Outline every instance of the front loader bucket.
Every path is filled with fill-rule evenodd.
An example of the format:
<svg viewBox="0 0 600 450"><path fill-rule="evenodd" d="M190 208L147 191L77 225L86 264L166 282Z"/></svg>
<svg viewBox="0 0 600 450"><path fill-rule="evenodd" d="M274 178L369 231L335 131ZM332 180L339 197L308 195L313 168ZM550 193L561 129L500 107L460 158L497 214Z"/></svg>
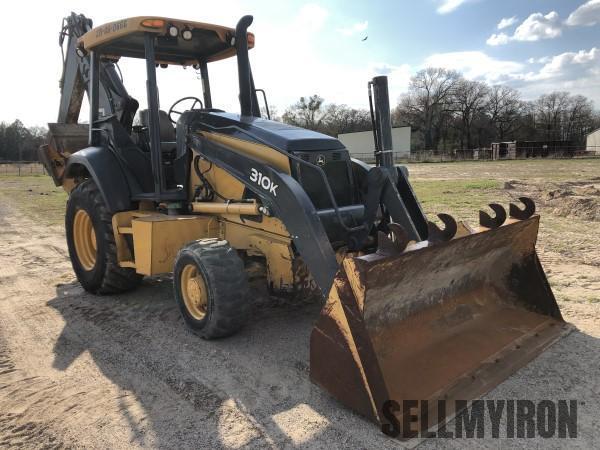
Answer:
<svg viewBox="0 0 600 450"><path fill-rule="evenodd" d="M413 422L411 429L427 428L455 414L456 400L473 400L488 392L571 329L563 320L535 250L540 217L534 216L525 220L510 219L504 226L469 234L436 244L425 242L413 245L397 255L372 254L346 258L337 274L328 299L311 334L310 373L312 381L326 389L342 403L381 425L389 422L389 416L382 412L387 400L396 401L400 408L395 414L399 423L403 424L403 401L417 401L427 408L415 422L427 415L427 424ZM445 411L437 407L445 400Z"/></svg>

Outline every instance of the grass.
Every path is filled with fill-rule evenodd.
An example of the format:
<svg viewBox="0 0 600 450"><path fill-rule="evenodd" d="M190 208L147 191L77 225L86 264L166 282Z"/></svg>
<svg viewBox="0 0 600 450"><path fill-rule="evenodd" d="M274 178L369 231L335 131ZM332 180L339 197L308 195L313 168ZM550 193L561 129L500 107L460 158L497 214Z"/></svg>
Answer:
<svg viewBox="0 0 600 450"><path fill-rule="evenodd" d="M409 164L410 179L416 194L426 214L432 217L441 212L451 214L458 220L465 220L474 225L478 224L478 210L487 208L487 203L496 202L507 207L516 192L503 189L504 182L513 179L542 182L563 179L575 180L600 178L600 159L576 159L572 160L529 160L525 161L467 162L424 164ZM20 209L29 215L49 224L62 224L64 215L66 194L61 188L55 187L50 177L42 175L29 175L20 177L0 174L0 195L4 200ZM550 227L554 233L576 233L580 236L589 237L589 223L569 220L544 214L541 228ZM558 239L553 243L561 254L574 253L573 243Z"/></svg>
<svg viewBox="0 0 600 450"><path fill-rule="evenodd" d="M600 160L544 161L515 161L480 163L476 162L443 164L414 164L409 167L411 174L410 179L417 197L429 219L435 219L437 213L447 213L474 226L478 225L478 210L483 209L488 210L487 205L493 201L507 207L509 202L520 195L529 193L520 191L520 187L512 190L504 189L504 182L510 180L524 180L531 186L542 186L549 181L571 180L596 180L600 185ZM563 217L553 214L552 208L541 207L541 225L537 248L542 258L546 257L549 280L563 301L585 301L591 303L600 303L600 296L592 292L584 295L565 292L582 283L596 283L595 276L575 270L570 281L560 280L560 274L553 276L554 264L576 266L583 264L600 268L600 252L593 222L573 217ZM62 189L55 187L50 177L41 175L14 176L0 174L0 204L7 204L40 223L63 226L67 195Z"/></svg>
<svg viewBox="0 0 600 450"><path fill-rule="evenodd" d="M513 179L529 180L558 181L588 179L600 176L600 158L591 158L589 159L563 159L559 160L549 159L542 159L495 161L487 162L471 161L447 163L425 164L419 164L415 163L407 165L412 179L467 179L484 178L505 181Z"/></svg>
<svg viewBox="0 0 600 450"><path fill-rule="evenodd" d="M43 175L13 176L0 176L0 196L3 201L17 208L33 219L42 223L50 225L58 225L64 223L64 218L67 195L63 189L55 186L50 176Z"/></svg>
<svg viewBox="0 0 600 450"><path fill-rule="evenodd" d="M491 179L437 180L416 179L411 181L417 197L427 215L434 216L439 213L447 213L452 215L458 220L467 220L476 225L479 209L485 208L489 203L494 202L508 203L508 197L501 190L501 181Z"/></svg>

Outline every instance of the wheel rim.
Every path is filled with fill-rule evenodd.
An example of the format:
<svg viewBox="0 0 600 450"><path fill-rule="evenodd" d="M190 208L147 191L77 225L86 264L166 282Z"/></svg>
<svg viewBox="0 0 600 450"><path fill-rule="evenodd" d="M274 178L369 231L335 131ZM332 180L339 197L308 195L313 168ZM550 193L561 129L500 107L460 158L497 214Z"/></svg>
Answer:
<svg viewBox="0 0 600 450"><path fill-rule="evenodd" d="M96 263L97 247L96 234L90 217L86 211L79 209L75 215L73 226L73 234L76 253L82 267L87 271L92 270Z"/></svg>
<svg viewBox="0 0 600 450"><path fill-rule="evenodd" d="M192 317L197 320L201 320L206 316L208 301L208 294L205 282L202 276L194 264L188 264L183 268L180 281L182 294L186 308Z"/></svg>

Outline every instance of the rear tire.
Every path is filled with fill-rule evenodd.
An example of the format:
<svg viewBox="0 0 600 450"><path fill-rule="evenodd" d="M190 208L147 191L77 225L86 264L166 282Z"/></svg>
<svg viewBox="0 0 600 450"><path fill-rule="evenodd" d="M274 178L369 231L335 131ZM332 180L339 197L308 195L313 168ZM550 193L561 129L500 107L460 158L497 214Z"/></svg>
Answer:
<svg viewBox="0 0 600 450"><path fill-rule="evenodd" d="M236 252L226 241L213 238L191 242L181 249L176 257L173 277L175 298L184 320L193 332L206 339L211 339L232 335L242 328L248 317L249 307L247 299L248 284L243 262Z"/></svg>
<svg viewBox="0 0 600 450"><path fill-rule="evenodd" d="M117 252L112 225L112 215L107 209L101 194L93 180L86 180L75 187L70 194L67 204L65 222L67 244L72 265L78 280L86 291L96 294L112 294L130 290L138 286L142 278L134 269L120 267L118 263Z"/></svg>

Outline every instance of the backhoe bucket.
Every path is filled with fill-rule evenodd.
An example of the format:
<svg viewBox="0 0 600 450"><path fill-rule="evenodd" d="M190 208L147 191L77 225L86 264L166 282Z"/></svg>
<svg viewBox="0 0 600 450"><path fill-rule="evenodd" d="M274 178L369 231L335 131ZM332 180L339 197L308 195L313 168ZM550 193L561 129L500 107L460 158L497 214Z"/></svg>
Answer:
<svg viewBox="0 0 600 450"><path fill-rule="evenodd" d="M410 430L426 429L456 414L456 400L473 400L483 395L528 362L571 329L564 321L535 251L540 217L533 216L524 220L509 219L505 224L494 229L482 228L447 241L433 244L433 240L411 245L396 255L380 252L358 257L347 257L341 265L327 301L311 334L310 371L312 381L326 389L342 403L381 425L390 423L390 416L383 411L387 401L394 400L400 407L394 414L400 425L407 411L403 409L404 401L417 401L422 408L411 421Z"/></svg>

